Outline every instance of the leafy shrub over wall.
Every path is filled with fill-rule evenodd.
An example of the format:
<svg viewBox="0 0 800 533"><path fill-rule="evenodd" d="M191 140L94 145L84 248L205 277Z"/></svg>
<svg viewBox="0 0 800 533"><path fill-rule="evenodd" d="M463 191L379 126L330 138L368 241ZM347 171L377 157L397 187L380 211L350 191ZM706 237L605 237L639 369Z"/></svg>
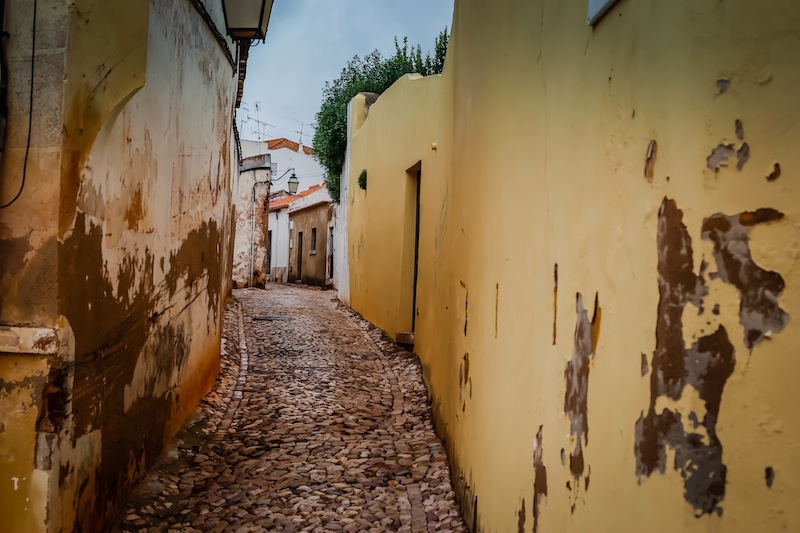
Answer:
<svg viewBox="0 0 800 533"><path fill-rule="evenodd" d="M380 94L389 88L394 82L405 74L416 73L424 75L439 74L443 69L449 35L446 27L437 37L433 57L430 53L423 59L420 45L410 48L405 37L402 48L395 37L395 54L384 59L377 49L362 58L354 56L342 70L338 78L330 82L326 82L323 88L323 100L319 111L316 116L316 130L313 140L314 156L326 171L325 183L331 196L338 204L340 196L340 177L344 163L347 139L347 107L350 100L360 92L371 92Z"/></svg>
<svg viewBox="0 0 800 533"><path fill-rule="evenodd" d="M363 169L360 174L358 178L358 184L361 189L366 190L367 186L367 173L366 169Z"/></svg>

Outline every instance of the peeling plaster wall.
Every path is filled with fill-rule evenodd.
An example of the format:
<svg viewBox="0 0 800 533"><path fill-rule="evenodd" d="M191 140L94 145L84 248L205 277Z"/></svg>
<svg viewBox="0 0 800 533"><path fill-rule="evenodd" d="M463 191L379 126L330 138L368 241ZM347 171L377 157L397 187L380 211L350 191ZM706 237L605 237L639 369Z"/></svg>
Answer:
<svg viewBox="0 0 800 533"><path fill-rule="evenodd" d="M252 264L252 286L264 287L268 275L266 271L267 259L267 245L268 219L268 198L270 190L270 185L262 183L270 180L271 172L265 170L241 171L238 182L238 188L235 192L236 216L236 224L233 263L233 282L235 287L249 287L251 282L250 270ZM253 199L253 187L256 182L263 182L255 187L255 203Z"/></svg>
<svg viewBox="0 0 800 533"><path fill-rule="evenodd" d="M7 459L0 467L0 531L104 531L130 487L139 480L218 375L222 308L230 291L233 217L230 188L236 181L232 112L237 86L230 63L192 2L159 0L118 3L84 0L67 4L41 0L37 20L36 76L33 136L26 187L18 204L0 212L0 258L0 402L16 408L0 410L0 456ZM6 27L20 32L9 39L10 55L19 59L12 69L9 144L0 189L5 200L17 182L27 126L27 78L31 2L10 2ZM217 28L224 28L221 6L210 2L206 7Z"/></svg>
<svg viewBox="0 0 800 533"><path fill-rule="evenodd" d="M800 311L800 188L792 177L800 168L797 150L800 72L800 5L784 0L767 9L746 1L669 3L648 0L617 3L594 28L586 26L586 2L458 0L444 75L401 79L371 106L365 123L354 123L346 191L351 306L392 335L408 326L409 211L409 170L421 163L421 210L415 349L423 363L438 427L451 453L455 486L467 521L477 531L735 531L799 529L800 420L793 407L800 402L797 316ZM361 168L369 171L367 191L356 186ZM366 100L356 97L352 115L365 115Z"/></svg>

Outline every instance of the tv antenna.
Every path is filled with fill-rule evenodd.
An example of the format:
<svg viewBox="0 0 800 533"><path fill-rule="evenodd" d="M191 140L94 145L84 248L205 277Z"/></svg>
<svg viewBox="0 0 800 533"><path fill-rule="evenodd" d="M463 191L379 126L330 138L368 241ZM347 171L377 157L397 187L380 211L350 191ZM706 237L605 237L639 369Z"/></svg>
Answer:
<svg viewBox="0 0 800 533"><path fill-rule="evenodd" d="M294 131L300 135L299 140L299 144L303 144L304 129L308 128L309 129L314 130L313 124L309 123L287 116L289 119L299 123L300 125L300 130L296 130Z"/></svg>
<svg viewBox="0 0 800 533"><path fill-rule="evenodd" d="M256 126L251 128L251 133L255 133L258 141L263 141L266 133L266 128L270 127L274 128L275 126L267 122L260 120L260 102L256 102L254 105L256 114L256 118L253 118L249 113L249 109L245 108L247 112L246 123L251 121L256 123Z"/></svg>

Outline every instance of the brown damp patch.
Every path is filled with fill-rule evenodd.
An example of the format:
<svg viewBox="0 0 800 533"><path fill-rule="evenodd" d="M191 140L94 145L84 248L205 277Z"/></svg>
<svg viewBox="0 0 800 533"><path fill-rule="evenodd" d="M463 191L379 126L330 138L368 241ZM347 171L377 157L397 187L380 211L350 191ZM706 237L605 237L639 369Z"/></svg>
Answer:
<svg viewBox="0 0 800 533"><path fill-rule="evenodd" d="M61 268L59 272L59 309L70 322L75 334L74 390L70 391L75 429L73 440L97 428L101 431L103 444L99 465L83 479L74 481L82 487L76 496L78 512L77 523L96 523L101 515L105 521L113 519L121 500L162 451L164 440L172 428L180 394L175 385L185 373L189 355L188 337L182 325L174 325L160 318L167 310L155 308L162 288L153 286L154 257L145 249L143 264L139 258L127 256L121 262L117 292L106 277L96 274L105 271L102 247L102 229L87 221L84 213L78 212L73 233L60 246ZM125 388L130 385L140 358L145 363L146 375L143 394L125 410ZM188 257L179 253L170 260L171 275L200 276L195 264L181 264ZM212 258L214 231L209 229L205 239L195 236L186 247L201 242L207 246L198 256ZM221 286L208 285L213 304L211 320L217 315L214 298ZM54 386L52 397L57 399L59 387ZM194 391L184 391L191 396Z"/></svg>
<svg viewBox="0 0 800 533"><path fill-rule="evenodd" d="M719 504L724 499L727 468L722 461L722 444L717 435L716 428L724 387L735 366L735 353L724 327L720 326L716 332L701 337L687 349L683 337L683 311L690 304L700 308L707 289L701 277L694 274L691 238L683 222L683 215L673 200L665 198L659 211L657 243L659 300L656 329L656 349L653 356L650 384L651 396L647 414L642 414L636 423L634 451L637 463L636 470L640 480L656 471L664 473L666 469L666 447L673 448L675 455L673 468L681 472L684 482L684 498L694 507L696 516L723 512ZM706 408L704 413L674 411L669 409L656 413L656 405L659 397L679 400L688 386L694 388Z"/></svg>
<svg viewBox="0 0 800 533"><path fill-rule="evenodd" d="M716 83L717 90L719 95L724 94L729 88L731 84L731 80L729 79L721 78L716 80L715 85Z"/></svg>
<svg viewBox="0 0 800 533"><path fill-rule="evenodd" d="M46 323L58 316L57 301L54 296L57 292L55 266L59 264L58 245L56 238L52 236L36 249L35 253L27 263L21 273L17 286L17 294L24 294L26 298L17 298L12 304L24 318L27 323ZM0 309L2 309L2 295L0 292ZM0 324L5 320L6 314L0 318Z"/></svg>
<svg viewBox="0 0 800 533"><path fill-rule="evenodd" d="M36 426L37 432L54 433L59 433L67 416L67 412L66 408L69 401L70 392L67 386L67 378L70 370L57 364L53 364L50 369L47 380L42 389L42 400Z"/></svg>
<svg viewBox="0 0 800 533"><path fill-rule="evenodd" d="M5 276L12 277L25 267L25 257L27 253L33 249L29 241L29 235L22 237L0 239L0 279Z"/></svg>
<svg viewBox="0 0 800 533"><path fill-rule="evenodd" d="M759 343L784 329L789 321L789 316L779 305L778 299L785 288L785 281L779 273L761 268L752 258L749 243L749 227L781 220L784 214L772 208L762 208L751 212L744 212L737 215L716 214L704 220L702 227L703 239L711 241L714 247L714 256L718 271L711 275L712 279L719 279L736 287L740 295L739 323L744 327L744 342L751 351Z"/></svg>
<svg viewBox="0 0 800 533"><path fill-rule="evenodd" d="M464 322L464 334L465 338L467 336L468 328L468 299L469 295L467 290L465 297Z"/></svg>
<svg viewBox="0 0 800 533"><path fill-rule="evenodd" d="M182 242L178 250L170 255L169 262L169 268L165 276L170 295L174 295L177 289L178 281L182 280L189 297L197 289L193 286L203 277L207 277L206 287L214 312L214 321L218 317L220 294L223 285L222 276L222 268L217 258L221 256L223 244L222 235L215 220L204 221L200 227L192 230Z"/></svg>
<svg viewBox="0 0 800 533"><path fill-rule="evenodd" d="M472 380L470 374L470 362L469 353L465 352L461 363L459 367L459 395L462 405L462 412L464 412L466 407L466 403L464 399L464 393L466 388L469 387L468 394L469 398L472 399Z"/></svg>
<svg viewBox="0 0 800 533"><path fill-rule="evenodd" d="M746 163L749 161L750 155L750 149L749 144L745 142L736 152L737 160L737 170L741 171Z"/></svg>
<svg viewBox="0 0 800 533"><path fill-rule="evenodd" d="M645 353L641 353L641 374L642 376L646 376L648 374L649 370L649 365L647 357Z"/></svg>
<svg viewBox="0 0 800 533"><path fill-rule="evenodd" d="M769 175L767 175L766 180L770 182L777 180L781 175L781 167L780 163L776 162L774 164L772 172L771 171Z"/></svg>
<svg viewBox="0 0 800 533"><path fill-rule="evenodd" d="M744 139L744 133L743 124L741 120L736 118L735 123L735 133L737 137L740 141Z"/></svg>
<svg viewBox="0 0 800 533"><path fill-rule="evenodd" d="M654 172L655 164L657 159L658 145L656 140L650 140L646 153L644 171L644 176L648 182L652 183L654 176Z"/></svg>
<svg viewBox="0 0 800 533"><path fill-rule="evenodd" d="M520 507L518 511L518 522L517 527L518 533L525 533L526 515L526 504L524 499L522 497Z"/></svg>
<svg viewBox="0 0 800 533"><path fill-rule="evenodd" d="M534 441L534 490L533 513L534 518L533 533L538 533L539 520L541 509L541 500L547 496L547 469L543 462L543 426L540 425Z"/></svg>
<svg viewBox="0 0 800 533"><path fill-rule="evenodd" d="M127 224L128 229L135 231L139 229L139 222L145 217L141 186L137 186L132 198L130 204L126 210L124 218Z"/></svg>
<svg viewBox="0 0 800 533"><path fill-rule="evenodd" d="M555 346L557 341L557 321L558 299L558 265L557 262L554 266L554 277L553 300L553 320L552 345Z"/></svg>
<svg viewBox="0 0 800 533"><path fill-rule="evenodd" d="M599 295L597 292L595 296L593 315L591 325L592 353L596 353L599 340L602 317L602 309L599 305Z"/></svg>
<svg viewBox="0 0 800 533"><path fill-rule="evenodd" d="M767 488L772 488L772 487L774 483L775 476L775 472L773 468L771 467L766 467L765 470L765 481Z"/></svg>
<svg viewBox="0 0 800 533"><path fill-rule="evenodd" d="M500 283L496 284L495 310L494 333L495 340L498 336L498 331L499 309L499 284Z"/></svg>
<svg viewBox="0 0 800 533"><path fill-rule="evenodd" d="M576 293L576 311L577 315L574 339L575 343L572 359L568 362L565 370L566 390L564 408L570 419L570 435L575 438L575 449L570 455L570 470L573 476L577 480L583 475L585 468L583 453L583 446L588 444L588 382L590 366L590 361L594 354L594 347L596 343L594 324L589 320L588 314L583 304L583 297L581 293ZM596 331L599 332L599 307L597 297L595 303L595 315L598 327Z"/></svg>

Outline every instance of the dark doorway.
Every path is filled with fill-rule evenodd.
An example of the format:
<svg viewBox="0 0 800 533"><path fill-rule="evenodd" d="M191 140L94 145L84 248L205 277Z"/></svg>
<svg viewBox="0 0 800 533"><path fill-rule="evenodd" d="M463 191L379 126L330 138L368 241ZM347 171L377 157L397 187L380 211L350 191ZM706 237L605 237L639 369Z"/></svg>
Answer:
<svg viewBox="0 0 800 533"><path fill-rule="evenodd" d="M271 275L271 267L272 245L272 230L268 230L267 241L267 262L266 269L267 279L269 279Z"/></svg>
<svg viewBox="0 0 800 533"><path fill-rule="evenodd" d="M334 227L329 227L328 247L329 251L328 263L329 267L329 273L328 278L331 279L334 277Z"/></svg>
<svg viewBox="0 0 800 533"><path fill-rule="evenodd" d="M303 247L303 231L298 232L297 255L297 274L296 278L298 281L302 281L302 269Z"/></svg>
<svg viewBox="0 0 800 533"><path fill-rule="evenodd" d="M415 328L417 301L417 289L418 275L419 253L420 223L420 201L421 179L421 169L418 169L416 173L416 202L415 225L414 259L413 293L412 316L412 332L414 332Z"/></svg>

